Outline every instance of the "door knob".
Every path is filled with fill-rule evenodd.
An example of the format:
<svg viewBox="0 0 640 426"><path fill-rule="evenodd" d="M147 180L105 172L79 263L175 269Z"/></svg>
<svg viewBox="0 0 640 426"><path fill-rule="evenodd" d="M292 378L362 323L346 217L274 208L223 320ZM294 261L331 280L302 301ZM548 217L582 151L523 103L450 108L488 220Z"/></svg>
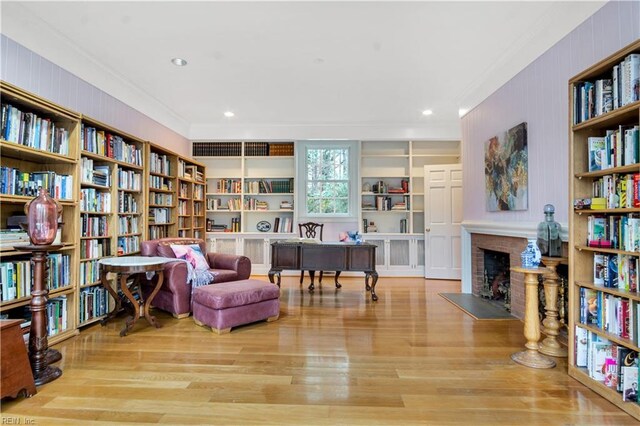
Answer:
<svg viewBox="0 0 640 426"><path fill-rule="evenodd" d="M430 232L430 228L425 228L426 233L427 232Z"/></svg>

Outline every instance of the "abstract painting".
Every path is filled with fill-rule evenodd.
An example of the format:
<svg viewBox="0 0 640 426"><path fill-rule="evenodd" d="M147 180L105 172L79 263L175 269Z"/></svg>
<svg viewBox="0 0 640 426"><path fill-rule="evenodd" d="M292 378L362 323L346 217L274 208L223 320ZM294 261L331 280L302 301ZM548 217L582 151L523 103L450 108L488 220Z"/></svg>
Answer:
<svg viewBox="0 0 640 426"><path fill-rule="evenodd" d="M491 211L528 210L528 163L527 140L527 123L521 123L499 136L492 137L485 144L485 175L486 197L486 210Z"/></svg>

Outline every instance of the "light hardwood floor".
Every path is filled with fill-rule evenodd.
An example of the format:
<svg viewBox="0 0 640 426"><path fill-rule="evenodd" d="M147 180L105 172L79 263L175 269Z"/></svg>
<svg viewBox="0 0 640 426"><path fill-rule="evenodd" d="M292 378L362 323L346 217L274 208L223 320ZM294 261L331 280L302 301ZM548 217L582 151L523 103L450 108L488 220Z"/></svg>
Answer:
<svg viewBox="0 0 640 426"><path fill-rule="evenodd" d="M566 360L558 360L558 367L550 370L534 370L513 363L509 355L524 348L523 325L519 320L476 321L439 296L439 292L459 292L460 282L399 278L380 278L377 288L380 299L376 304L365 295L362 279L343 278L343 289L335 291L328 276L322 288L311 294L297 284L298 277L283 277L280 320L232 329L231 334L219 335L195 325L192 318L177 320L156 310L163 327L155 330L141 320L129 336L118 337L124 316L104 327L96 325L82 331L80 335L55 346L63 353L62 378L39 388L36 397L2 402L2 425L12 420L40 425L106 423L224 424L231 425L283 424L304 425L325 424L364 425L457 424L472 425L565 425L638 424L634 419L566 375Z"/></svg>

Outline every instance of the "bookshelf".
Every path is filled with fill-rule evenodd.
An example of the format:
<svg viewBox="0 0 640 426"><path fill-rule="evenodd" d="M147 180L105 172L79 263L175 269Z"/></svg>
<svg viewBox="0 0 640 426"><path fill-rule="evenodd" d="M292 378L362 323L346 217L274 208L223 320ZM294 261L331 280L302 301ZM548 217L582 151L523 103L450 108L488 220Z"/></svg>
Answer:
<svg viewBox="0 0 640 426"><path fill-rule="evenodd" d="M2 108L2 129L0 133L0 161L2 181L0 197L0 228L7 228L9 218L24 215L24 204L33 198L38 186L48 187L52 196L59 201L63 209L59 242L63 246L48 256L49 272L47 280L48 296L48 340L51 345L77 334L76 313L79 249L78 241L79 191L78 170L80 116L75 113L4 82L0 82L0 93ZM2 295L0 299L0 316L11 319L28 319L31 287L29 255L15 250L10 245L0 248L0 279L2 283Z"/></svg>
<svg viewBox="0 0 640 426"><path fill-rule="evenodd" d="M178 236L204 239L206 230L205 221L205 169L204 165L182 157L178 157Z"/></svg>
<svg viewBox="0 0 640 426"><path fill-rule="evenodd" d="M295 227L294 192L295 168L294 143L289 141L275 141L271 142L193 142L193 154L206 168L206 232L211 235L221 232L239 232L246 233L265 232L283 234L298 234Z"/></svg>
<svg viewBox="0 0 640 426"><path fill-rule="evenodd" d="M360 213L361 219L360 232L364 234L369 233L392 234L423 234L424 226L424 165L459 163L460 147L458 142L450 141L361 141L360 173Z"/></svg>
<svg viewBox="0 0 640 426"><path fill-rule="evenodd" d="M624 401L622 389L628 371L637 370L637 366L622 370L622 353L639 352L640 322L640 294L637 281L637 268L640 255L638 222L640 218L640 203L638 199L638 179L640 172L638 157L638 126L640 122L640 99L629 96L633 92L626 87L626 77L620 78L620 72L634 65L636 79L640 74L640 40L630 45L584 71L569 81L570 107L570 205L576 206L578 200L590 200L591 209L575 207L569 219L569 375L573 377L640 421L640 406L636 402ZM607 373L602 374L603 364Z"/></svg>
<svg viewBox="0 0 640 426"><path fill-rule="evenodd" d="M140 242L144 235L143 184L145 142L87 116L82 116L80 134L80 159L79 163L80 191L79 226L80 268L78 296L78 326L88 325L105 317L109 310L110 297L100 282L99 259L106 257L131 255L139 253Z"/></svg>
<svg viewBox="0 0 640 426"><path fill-rule="evenodd" d="M148 212L148 239L156 239L168 237L174 237L178 235L178 181L177 177L178 167L178 156L172 152L149 142L147 146L147 167L148 173L147 194L145 198L148 202L147 208Z"/></svg>

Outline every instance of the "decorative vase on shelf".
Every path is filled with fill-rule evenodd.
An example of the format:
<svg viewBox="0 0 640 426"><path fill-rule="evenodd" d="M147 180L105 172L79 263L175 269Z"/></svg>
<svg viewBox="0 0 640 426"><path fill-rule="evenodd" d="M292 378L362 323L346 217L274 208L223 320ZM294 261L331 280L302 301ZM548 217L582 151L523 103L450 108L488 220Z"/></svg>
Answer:
<svg viewBox="0 0 640 426"><path fill-rule="evenodd" d="M536 243L536 239L528 239L528 243L525 249L521 254L522 266L524 268L536 268L539 266L541 259L541 253Z"/></svg>
<svg viewBox="0 0 640 426"><path fill-rule="evenodd" d="M40 187L38 196L28 202L25 206L25 212L27 216L27 232L33 245L49 245L53 243L56 237L58 226L58 219L62 212L62 208L58 202L48 194L46 189Z"/></svg>

